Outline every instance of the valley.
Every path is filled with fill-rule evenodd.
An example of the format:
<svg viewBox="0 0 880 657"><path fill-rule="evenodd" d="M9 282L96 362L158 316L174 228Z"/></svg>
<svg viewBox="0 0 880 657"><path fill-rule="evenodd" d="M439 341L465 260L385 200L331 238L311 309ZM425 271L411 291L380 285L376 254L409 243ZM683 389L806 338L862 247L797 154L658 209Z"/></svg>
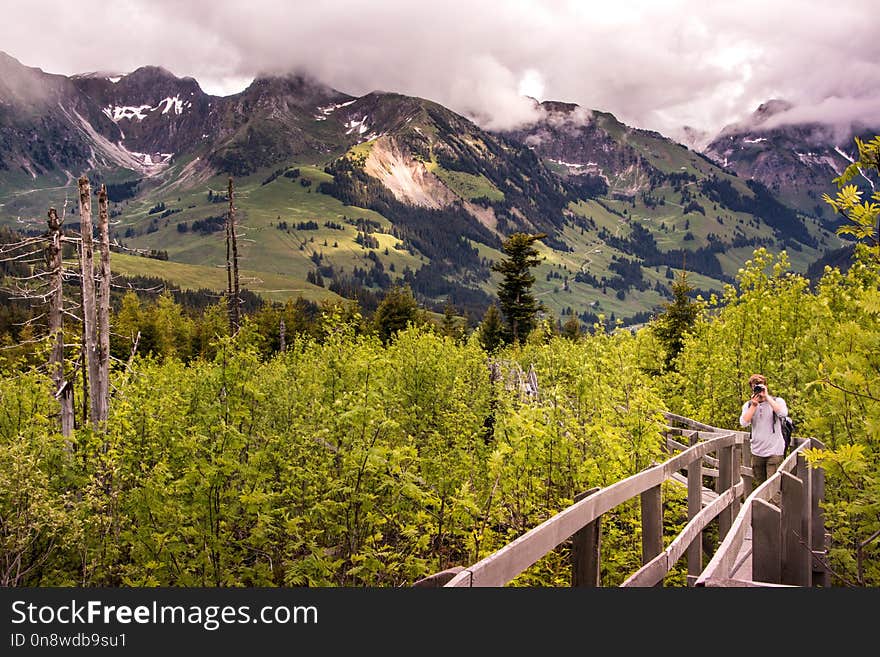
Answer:
<svg viewBox="0 0 880 657"><path fill-rule="evenodd" d="M671 280L684 268L699 295L719 294L757 247L787 251L794 270L801 271L844 244L835 233L835 218L813 204L824 168L805 197L795 175L778 165L780 177L769 179L732 163L732 153L764 144L744 135L722 152L716 139L703 155L656 132L626 126L609 113L556 102L535 103L541 120L511 131L492 132L430 100L381 91L356 98L300 76L261 78L235 97L205 95L194 81L150 66L116 78L50 76L3 55L2 66L19 85L0 88L0 223L38 235L49 207L65 208L68 227L78 224L73 201L77 176L87 174L94 188L107 184L118 273L161 276L176 286L224 290L226 188L232 178L241 249L242 286L272 302L300 297L312 301L357 298L359 289L379 296L393 285L409 285L422 305L440 313L448 302L474 325L493 301L499 278L490 265L502 257L501 242L513 232L545 233L534 289L551 321L575 314L586 327L599 320L632 324L645 321L669 299ZM790 137L775 152L797 149Z"/></svg>

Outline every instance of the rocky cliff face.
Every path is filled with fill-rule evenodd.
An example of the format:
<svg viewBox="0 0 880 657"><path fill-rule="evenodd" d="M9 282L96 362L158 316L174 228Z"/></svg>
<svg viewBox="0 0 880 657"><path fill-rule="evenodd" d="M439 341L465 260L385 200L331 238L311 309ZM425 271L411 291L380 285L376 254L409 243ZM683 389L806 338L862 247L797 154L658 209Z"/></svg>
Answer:
<svg viewBox="0 0 880 657"><path fill-rule="evenodd" d="M627 135L632 129L617 121L611 114L591 111L574 104L546 101L540 104L545 116L543 120L513 131L505 133L507 137L527 145L542 159L546 160L557 173L577 184L594 176L602 177L612 194L632 196L646 188L648 179L654 168L642 154L628 142Z"/></svg>
<svg viewBox="0 0 880 657"><path fill-rule="evenodd" d="M145 165L160 163L177 153L182 153L194 148L213 135L218 123L218 99L205 94L193 78L179 79L163 69L156 67L144 67L124 76L76 76L73 80L74 85L97 105L103 115L115 125L116 129L105 130L102 134L115 143L121 143L128 151L141 154Z"/></svg>
<svg viewBox="0 0 880 657"><path fill-rule="evenodd" d="M15 175L24 173L30 178L79 170L100 164L108 164L125 158L111 148L109 152L96 145L90 134L97 131L113 135L116 127L71 80L63 76L46 74L39 69L27 67L0 51L0 170Z"/></svg>

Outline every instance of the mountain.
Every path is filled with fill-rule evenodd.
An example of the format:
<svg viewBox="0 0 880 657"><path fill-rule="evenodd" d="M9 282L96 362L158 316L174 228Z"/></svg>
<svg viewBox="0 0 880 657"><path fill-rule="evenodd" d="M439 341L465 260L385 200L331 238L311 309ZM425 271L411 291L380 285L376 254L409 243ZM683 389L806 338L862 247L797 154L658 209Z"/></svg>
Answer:
<svg viewBox="0 0 880 657"><path fill-rule="evenodd" d="M848 127L844 130L830 124L800 121L790 118L795 106L784 100L774 99L761 104L747 120L726 126L706 147L705 154L724 167L734 171L738 176L759 181L790 206L824 219L828 227L834 227L834 211L822 201L822 194L835 191L830 181L841 173L852 161L857 154L854 144L854 136L868 137L880 133L880 118L874 128L863 126Z"/></svg>
<svg viewBox="0 0 880 657"><path fill-rule="evenodd" d="M628 142L626 127L609 114L589 111L575 104L546 101L539 105L544 118L540 121L506 133L511 139L526 144L561 176L576 185L588 185L597 177L605 181L608 189L602 191L621 197L632 197L645 187L652 168L640 151Z"/></svg>
<svg viewBox="0 0 880 657"><path fill-rule="evenodd" d="M220 124L214 106L218 100L204 93L193 78L179 79L164 69L157 67L143 67L128 75L114 76L98 74L76 76L72 78L74 86L100 108L112 125L105 123L101 126L103 137L133 153L143 167L145 173L165 164L172 155L196 148L203 140L205 135L214 134Z"/></svg>
<svg viewBox="0 0 880 657"><path fill-rule="evenodd" d="M682 222L689 231L691 215L700 224L686 241L703 242L690 250L704 249L718 253L745 246L757 246L764 238L750 235L749 223L756 229L761 222L771 231L773 238L796 249L818 247L814 221L782 203L759 180L745 179L719 166L712 160L656 132L626 126L609 113L589 111L572 104L545 102L540 105L546 118L509 134L514 138L530 145L547 164L575 185L588 185L598 177L608 188L601 193L606 206L629 212L629 220L640 216L648 232L655 232L659 220L661 233L678 230ZM699 273L713 274L711 265L702 269L692 260ZM675 240L667 237L666 244Z"/></svg>
<svg viewBox="0 0 880 657"><path fill-rule="evenodd" d="M114 135L115 127L112 121L104 115L88 95L80 91L72 80L63 76L46 74L38 69L26 67L0 51L0 171L24 174L32 179L43 176L100 165L107 166L115 165L124 166L131 164L130 158L112 145L101 133Z"/></svg>
<svg viewBox="0 0 880 657"><path fill-rule="evenodd" d="M126 75L96 73L67 77L47 74L4 55L0 60L0 221L34 232L43 231L46 208L75 197L75 178L86 173L94 185L107 184L119 253L114 265L116 272L159 274L181 285L221 288L228 178L234 179L236 215L242 227L243 284L273 300L358 298L367 306L394 283L408 283L422 302L439 310L449 301L475 321L493 300L498 280L490 265L503 256L502 241L515 231L545 233L535 289L552 318L575 314L588 324L602 315L634 322L645 318L668 298L670 278L683 266L691 273L691 283L707 294L730 282L756 246L789 250L793 265L802 271L841 241L807 214L789 207L757 180L748 180L659 133L627 126L608 113L550 100L535 106L542 119L513 131L493 132L431 100L378 90L356 98L302 74L259 77L241 93L221 98L205 94L193 78L178 78L159 67L144 67ZM125 252L157 254L163 262L130 256Z"/></svg>

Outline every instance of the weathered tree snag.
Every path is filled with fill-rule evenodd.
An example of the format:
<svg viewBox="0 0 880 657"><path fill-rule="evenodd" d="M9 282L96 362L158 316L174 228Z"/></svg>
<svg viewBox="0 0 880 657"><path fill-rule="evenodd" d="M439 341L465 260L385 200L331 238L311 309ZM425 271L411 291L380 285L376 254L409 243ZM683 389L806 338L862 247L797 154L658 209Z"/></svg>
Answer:
<svg viewBox="0 0 880 657"><path fill-rule="evenodd" d="M230 322L230 332L235 336L240 326L240 294L236 229L235 220L234 193L234 185L231 175L228 180L228 198L229 204L227 218L227 264L228 286L228 303ZM230 249L231 251L231 264L230 261Z"/></svg>
<svg viewBox="0 0 880 657"><path fill-rule="evenodd" d="M233 286L232 281L231 242L230 217L229 210L226 216L225 226L226 240L226 263L227 283L226 294L227 312L230 329L230 333L235 333L233 318L232 295ZM230 200L230 207L232 205Z"/></svg>
<svg viewBox="0 0 880 657"><path fill-rule="evenodd" d="M87 178L83 176L78 179L81 228L81 241L80 256L82 287L82 303L84 334L83 348L86 356L86 362L90 416L93 427L98 430L101 416L100 409L100 383L99 364L97 354L96 325L96 298L94 280L93 228L91 214L91 188Z"/></svg>
<svg viewBox="0 0 880 657"><path fill-rule="evenodd" d="M63 307L63 282L61 232L63 217L59 218L54 207L48 211L49 243L46 250L46 259L50 274L50 303L48 319L50 338L53 343L50 355L49 368L55 387L54 395L60 403L60 418L62 435L68 437L73 429L73 403L71 387L65 379L64 368Z"/></svg>

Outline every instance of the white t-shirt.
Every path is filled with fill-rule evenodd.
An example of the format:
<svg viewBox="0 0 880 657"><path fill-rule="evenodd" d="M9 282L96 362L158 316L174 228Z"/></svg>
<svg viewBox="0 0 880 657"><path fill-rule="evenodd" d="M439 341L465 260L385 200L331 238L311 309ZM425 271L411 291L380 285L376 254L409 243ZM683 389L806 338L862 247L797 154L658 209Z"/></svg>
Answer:
<svg viewBox="0 0 880 657"><path fill-rule="evenodd" d="M784 454L785 446L781 431L781 420L777 419L774 423L774 412L768 401L761 402L757 407L750 423L744 422L744 416L749 407L750 402L746 401L742 408L739 422L742 427L751 426L751 437L750 448L753 455L764 457ZM781 406L779 417L785 417L789 414L785 400L780 397L775 397L774 401Z"/></svg>

